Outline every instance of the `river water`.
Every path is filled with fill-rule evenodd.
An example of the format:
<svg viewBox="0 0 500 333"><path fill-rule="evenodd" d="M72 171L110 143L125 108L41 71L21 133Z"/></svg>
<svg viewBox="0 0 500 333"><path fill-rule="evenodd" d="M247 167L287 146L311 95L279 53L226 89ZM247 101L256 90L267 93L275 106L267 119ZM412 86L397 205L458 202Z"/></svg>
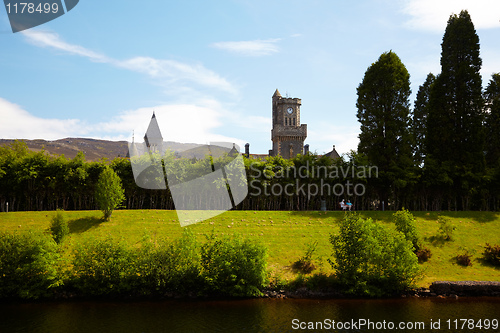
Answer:
<svg viewBox="0 0 500 333"><path fill-rule="evenodd" d="M0 304L0 332L49 332L53 333L80 332L84 333L95 332L226 332L390 332L392 326L401 332L500 332L500 298L468 298L450 299L428 298L402 298L404 299L366 300L341 299L337 300L257 299L230 301L191 301L125 302L62 302L11 304Z"/></svg>

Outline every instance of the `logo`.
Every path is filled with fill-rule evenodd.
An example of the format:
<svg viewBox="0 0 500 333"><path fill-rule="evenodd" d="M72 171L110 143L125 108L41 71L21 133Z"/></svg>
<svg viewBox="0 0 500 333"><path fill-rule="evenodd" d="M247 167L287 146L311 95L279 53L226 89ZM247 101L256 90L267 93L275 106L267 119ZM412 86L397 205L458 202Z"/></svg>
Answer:
<svg viewBox="0 0 500 333"><path fill-rule="evenodd" d="M49 1L43 0L19 0L21 1L4 0L4 3L13 33L32 28L58 18L71 10L78 4L79 0L53 0Z"/></svg>
<svg viewBox="0 0 500 333"><path fill-rule="evenodd" d="M193 148L173 151L168 147L164 147L164 141L154 113L145 135L143 143L129 142L129 152L132 169L135 181L138 186L145 189L160 190L168 190L171 194L179 221L181 226L187 226L213 217L233 208L245 199L248 193L247 178L243 158L236 144L225 142L212 142L208 145L198 145Z"/></svg>

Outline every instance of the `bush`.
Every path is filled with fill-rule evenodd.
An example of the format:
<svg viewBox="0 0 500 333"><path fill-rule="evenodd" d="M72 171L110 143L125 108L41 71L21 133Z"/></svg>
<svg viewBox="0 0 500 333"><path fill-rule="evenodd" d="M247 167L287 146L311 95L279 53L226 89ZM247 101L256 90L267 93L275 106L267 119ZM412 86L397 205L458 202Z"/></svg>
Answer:
<svg viewBox="0 0 500 333"><path fill-rule="evenodd" d="M248 239L243 239L239 236L229 237L218 239L213 235L207 237L207 241L201 248L201 256L202 276L207 287L207 291L220 293L231 296L255 296L261 294L260 289L265 286L267 278L266 270L267 264L267 249L263 246L259 244L253 243Z"/></svg>
<svg viewBox="0 0 500 333"><path fill-rule="evenodd" d="M139 260L141 288L145 288L145 293L172 291L184 293L191 291L198 291L203 288L200 275L201 271L199 245L194 234L190 229L185 228L181 238L172 243L161 241L155 247L150 240L143 241L142 248L139 255Z"/></svg>
<svg viewBox="0 0 500 333"><path fill-rule="evenodd" d="M69 227L67 222L64 218L62 210L57 210L55 215L52 219L50 230L52 236L56 243L60 244L63 240L69 233Z"/></svg>
<svg viewBox="0 0 500 333"><path fill-rule="evenodd" d="M333 247L333 260L329 260L332 266L336 271L336 275L341 284L345 286L347 293L375 296L380 296L386 294L392 294L410 288L420 272L417 258L413 251L413 245L399 232L392 232L384 228L370 219L365 220L355 214L347 214L340 223L340 234L330 236L330 241Z"/></svg>
<svg viewBox="0 0 500 333"><path fill-rule="evenodd" d="M117 241L108 236L104 238L88 238L76 246L73 262L73 284L83 295L102 295L123 293L131 290L134 279L137 275L136 264L136 257L133 251L126 246L123 242Z"/></svg>
<svg viewBox="0 0 500 333"><path fill-rule="evenodd" d="M500 266L500 245L496 245L492 246L491 245L487 243L485 247L485 249L483 253L483 257L486 261L495 266Z"/></svg>
<svg viewBox="0 0 500 333"><path fill-rule="evenodd" d="M17 297L27 299L34 299L49 295L52 288L58 286L61 282L58 278L58 263L60 258L57 252L57 245L47 234L29 232L20 234L0 233L0 298L6 298Z"/></svg>
<svg viewBox="0 0 500 333"><path fill-rule="evenodd" d="M470 254L466 252L467 253L463 253L456 256L456 260L459 265L464 266L472 266L471 257L471 255Z"/></svg>
<svg viewBox="0 0 500 333"><path fill-rule="evenodd" d="M396 230L404 234L405 238L413 244L415 251L419 250L419 240L416 227L416 218L407 210L403 209L393 214L393 220L396 226Z"/></svg>
<svg viewBox="0 0 500 333"><path fill-rule="evenodd" d="M420 263L428 261L428 259L430 259L432 255L431 251L429 248L419 245L419 248L415 253L418 259L419 264Z"/></svg>
<svg viewBox="0 0 500 333"><path fill-rule="evenodd" d="M453 233L455 229L455 227L451 225L451 220L448 218L444 218L446 217L439 216L438 219L438 223L440 224L439 229L439 231L444 239L449 241L453 240Z"/></svg>
<svg viewBox="0 0 500 333"><path fill-rule="evenodd" d="M292 268L296 269L305 274L309 274L310 273L314 270L316 269L316 265L314 264L313 259L314 254L316 251L318 243L318 241L315 241L308 244L307 247L306 251L303 257L302 257L297 261L293 263Z"/></svg>

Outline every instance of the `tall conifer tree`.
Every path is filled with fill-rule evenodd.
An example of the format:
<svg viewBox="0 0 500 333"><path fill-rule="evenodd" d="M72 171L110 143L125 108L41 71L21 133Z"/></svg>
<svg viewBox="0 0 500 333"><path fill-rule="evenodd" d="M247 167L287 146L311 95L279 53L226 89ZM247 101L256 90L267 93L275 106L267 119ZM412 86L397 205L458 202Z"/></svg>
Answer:
<svg viewBox="0 0 500 333"><path fill-rule="evenodd" d="M429 159L428 164L438 168L442 179L451 179L452 186L447 189L449 208L462 209L468 209L470 196L478 184L480 176L484 170L484 150L483 111L482 82L480 72L482 62L479 53L479 38L469 15L467 11L463 11L458 15L452 15L448 21L442 43L441 64L441 71L432 86L430 93L426 144Z"/></svg>
<svg viewBox="0 0 500 333"><path fill-rule="evenodd" d="M418 167L422 164L427 153L426 145L427 125L427 120L429 109L430 89L435 80L435 76L431 73L429 73L424 84L419 87L414 105L413 115L411 125L411 129L413 140L413 150L414 162Z"/></svg>
<svg viewBox="0 0 500 333"><path fill-rule="evenodd" d="M380 200L387 202L391 193L395 190L395 187L402 188L407 185L407 168L412 165L409 124L410 124L410 106L409 97L411 93L410 84L410 76L406 68L400 59L394 52L390 51L382 54L377 61L368 68L362 82L357 89L358 98L357 103L358 110L357 114L358 120L361 124L360 141L358 147L358 152L365 154L370 162L378 167L380 177L374 181Z"/></svg>
<svg viewBox="0 0 500 333"><path fill-rule="evenodd" d="M488 166L492 168L498 168L500 161L500 73L492 74L492 77L485 91L486 113L486 153L487 151L486 157Z"/></svg>

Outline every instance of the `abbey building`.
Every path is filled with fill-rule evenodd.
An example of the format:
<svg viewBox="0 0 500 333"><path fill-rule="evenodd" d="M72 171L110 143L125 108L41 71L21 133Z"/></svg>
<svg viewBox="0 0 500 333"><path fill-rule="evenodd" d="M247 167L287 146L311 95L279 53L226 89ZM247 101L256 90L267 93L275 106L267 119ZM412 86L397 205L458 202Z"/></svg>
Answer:
<svg viewBox="0 0 500 333"><path fill-rule="evenodd" d="M282 97L277 88L272 98L272 131L271 129L272 148L269 152L270 157L279 155L286 159L292 158L300 154L304 154L304 142L307 136L307 125L300 122L300 113L301 99L297 98L292 98Z"/></svg>
<svg viewBox="0 0 500 333"><path fill-rule="evenodd" d="M272 97L272 128L271 133L272 147L269 151L269 155L250 154L249 149L249 142L245 146L245 153L246 157L263 158L267 156L281 156L286 159L296 157L298 154L305 155L309 153L309 145L304 143L307 137L307 124L301 124L300 115L301 99L295 98L283 97L277 88ZM335 159L340 157L333 144L333 149L325 155Z"/></svg>

